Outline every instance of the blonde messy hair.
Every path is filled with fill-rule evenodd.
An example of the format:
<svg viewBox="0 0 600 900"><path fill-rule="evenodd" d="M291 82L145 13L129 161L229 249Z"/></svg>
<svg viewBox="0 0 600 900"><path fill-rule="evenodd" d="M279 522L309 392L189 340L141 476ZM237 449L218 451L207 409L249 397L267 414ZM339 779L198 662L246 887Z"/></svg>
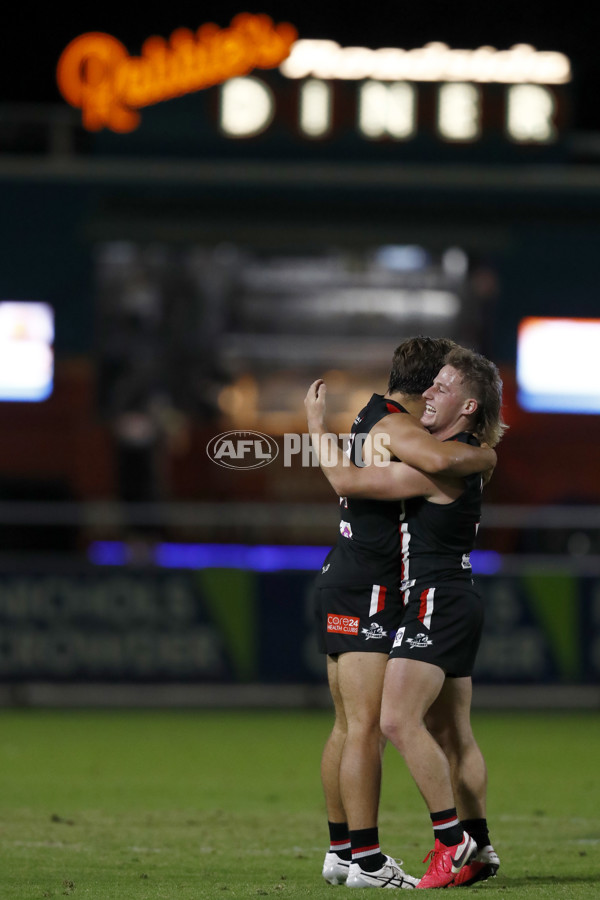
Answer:
<svg viewBox="0 0 600 900"><path fill-rule="evenodd" d="M497 366L482 355L463 347L455 347L447 354L444 364L452 367L460 374L467 393L472 394L478 405L474 418L474 432L481 442L493 447L497 446L508 426L502 421L502 395L503 385Z"/></svg>

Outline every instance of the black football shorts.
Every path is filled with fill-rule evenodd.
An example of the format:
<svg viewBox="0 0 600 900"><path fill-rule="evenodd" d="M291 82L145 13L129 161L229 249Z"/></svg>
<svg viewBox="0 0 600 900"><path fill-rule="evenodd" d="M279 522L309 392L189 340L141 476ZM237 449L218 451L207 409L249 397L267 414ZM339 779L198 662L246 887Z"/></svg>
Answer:
<svg viewBox="0 0 600 900"><path fill-rule="evenodd" d="M388 654L392 646L395 634L403 615L403 607L399 590L379 585L359 586L318 587L314 589L318 644L320 652L332 655L347 652L375 652Z"/></svg>
<svg viewBox="0 0 600 900"><path fill-rule="evenodd" d="M423 588L411 588L401 625L397 631L390 654L390 658L417 659L440 667L450 677L466 677L472 674L481 638L483 623L483 603L478 593L461 584Z"/></svg>

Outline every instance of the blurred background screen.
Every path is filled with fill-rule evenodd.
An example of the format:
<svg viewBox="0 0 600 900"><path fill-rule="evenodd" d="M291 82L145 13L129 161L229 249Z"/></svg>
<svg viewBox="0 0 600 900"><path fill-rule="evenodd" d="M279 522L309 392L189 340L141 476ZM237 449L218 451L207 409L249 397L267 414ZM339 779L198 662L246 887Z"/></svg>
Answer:
<svg viewBox="0 0 600 900"><path fill-rule="evenodd" d="M418 245L364 246L259 246L229 242L211 246L117 243L97 245L98 322L97 347L101 362L102 406L108 416L138 392L163 390L179 408L213 418L225 416L233 428L259 427L279 436L296 428L306 388L314 372L325 372L340 398L332 412L344 427L388 375L391 333L445 335L467 344L478 339L477 328L481 327L468 296L468 257L457 246L434 252Z"/></svg>
<svg viewBox="0 0 600 900"><path fill-rule="evenodd" d="M600 413L600 320L586 319L560 319L528 318L519 325L517 353L517 376L519 387L519 402L524 409L541 412L586 413Z"/></svg>
<svg viewBox="0 0 600 900"><path fill-rule="evenodd" d="M52 393L54 361L53 351L54 333L54 317L52 308L45 303L31 302L0 301L0 400L19 401L42 401Z"/></svg>

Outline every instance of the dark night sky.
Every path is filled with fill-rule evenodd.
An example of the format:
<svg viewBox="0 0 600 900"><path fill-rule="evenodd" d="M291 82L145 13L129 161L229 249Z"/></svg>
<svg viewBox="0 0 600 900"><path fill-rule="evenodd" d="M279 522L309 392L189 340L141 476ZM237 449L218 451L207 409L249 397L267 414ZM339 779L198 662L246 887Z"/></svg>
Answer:
<svg viewBox="0 0 600 900"><path fill-rule="evenodd" d="M599 57L600 29L595 27L594 4L575 0L559 7L539 0L506 0L502 3L480 0L454 3L437 0L418 0L414 3L374 1L361 6L328 2L277 2L266 0L262 3L224 2L185 3L175 0L162 4L83 4L66 15L53 7L42 19L24 6L12 11L3 23L4 37L12 33L13 40L9 48L3 48L2 61L6 70L2 80L2 100L10 102L63 102L55 86L54 70L61 51L71 39L84 32L94 30L108 32L123 42L132 54L138 53L143 40L153 33L167 37L175 28L183 26L194 29L210 20L224 28L238 11L265 12L278 21L290 21L297 27L300 37L333 39L344 45L416 47L433 40L441 40L453 47L473 48L488 43L502 50L520 42L533 44L539 50L559 50L571 57L575 78L573 89L574 123L576 128L600 129L600 64Z"/></svg>

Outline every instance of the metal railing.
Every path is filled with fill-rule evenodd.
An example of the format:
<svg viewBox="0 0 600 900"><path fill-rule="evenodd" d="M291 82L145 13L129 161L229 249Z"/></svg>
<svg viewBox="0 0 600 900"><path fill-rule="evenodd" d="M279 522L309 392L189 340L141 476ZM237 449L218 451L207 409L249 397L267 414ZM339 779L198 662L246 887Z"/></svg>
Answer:
<svg viewBox="0 0 600 900"><path fill-rule="evenodd" d="M214 502L121 503L114 501L73 502L2 501L0 505L0 525L113 526L125 524L176 527L254 525L266 524L284 528L289 525L328 525L337 519L337 509L334 503ZM487 528L600 530L600 506L575 506L547 505L543 506L484 504L484 521Z"/></svg>

